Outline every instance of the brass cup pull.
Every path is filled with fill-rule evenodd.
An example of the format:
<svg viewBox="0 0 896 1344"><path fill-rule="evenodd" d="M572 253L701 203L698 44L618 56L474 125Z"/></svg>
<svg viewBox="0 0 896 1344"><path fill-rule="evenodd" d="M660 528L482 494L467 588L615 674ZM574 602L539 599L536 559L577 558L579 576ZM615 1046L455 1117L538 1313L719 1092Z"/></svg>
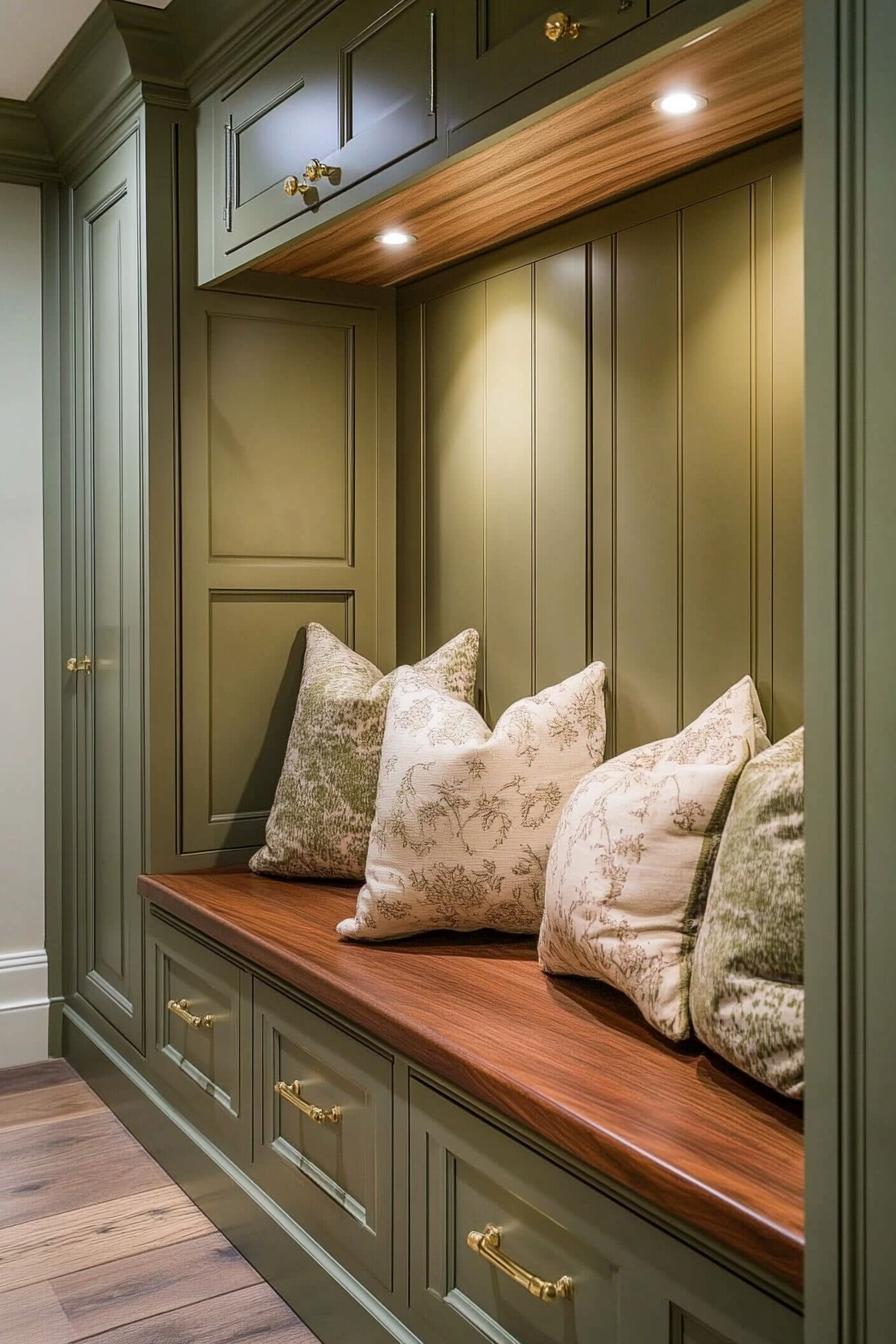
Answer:
<svg viewBox="0 0 896 1344"><path fill-rule="evenodd" d="M283 190L286 195L291 197L297 194L305 194L309 189L309 184L294 175L290 175L284 181L283 186Z"/></svg>
<svg viewBox="0 0 896 1344"><path fill-rule="evenodd" d="M214 1017L208 1014L200 1016L190 1012L191 1004L185 999L176 1000L170 999L167 1004L168 1011L189 1026L196 1029L210 1028L214 1027Z"/></svg>
<svg viewBox="0 0 896 1344"><path fill-rule="evenodd" d="M575 40L581 34L581 23L571 20L569 15L562 11L557 11L547 18L544 29L545 37L553 43L565 39Z"/></svg>
<svg viewBox="0 0 896 1344"><path fill-rule="evenodd" d="M92 674L92 661L90 657L86 656L82 658L69 657L66 662L66 670L71 673L82 672L86 675Z"/></svg>
<svg viewBox="0 0 896 1344"><path fill-rule="evenodd" d="M279 1080L274 1087L275 1093L315 1123L320 1124L336 1124L340 1122L343 1113L338 1105L325 1109L310 1104L301 1097L301 1083L297 1080L290 1084Z"/></svg>
<svg viewBox="0 0 896 1344"><path fill-rule="evenodd" d="M337 178L340 170L336 167L327 165L323 163L317 158L312 158L306 166L304 175L307 182L311 183L325 178L330 179Z"/></svg>
<svg viewBox="0 0 896 1344"><path fill-rule="evenodd" d="M541 1301L553 1301L559 1298L569 1299L573 1292L573 1280L565 1275L556 1280L545 1280L527 1270L509 1258L501 1249L501 1230L489 1223L483 1232L470 1231L467 1236L468 1247Z"/></svg>

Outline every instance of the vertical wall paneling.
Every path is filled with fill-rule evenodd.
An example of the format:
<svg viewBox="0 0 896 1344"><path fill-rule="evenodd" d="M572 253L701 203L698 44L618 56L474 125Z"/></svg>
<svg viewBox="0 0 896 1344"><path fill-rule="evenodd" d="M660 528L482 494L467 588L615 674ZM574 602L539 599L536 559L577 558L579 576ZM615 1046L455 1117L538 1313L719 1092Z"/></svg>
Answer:
<svg viewBox="0 0 896 1344"><path fill-rule="evenodd" d="M396 579L397 605L405 617L398 631L397 658L399 663L415 663L423 654L423 488L423 389L422 364L424 347L421 328L423 316L422 305L402 310L398 317L397 341L398 355L397 380L397 514L401 524L397 531L397 568Z"/></svg>
<svg viewBox="0 0 896 1344"><path fill-rule="evenodd" d="M450 294L425 306L426 351L439 353L425 360L426 435L425 472L425 644L429 651L469 625L483 631L484 537L484 504L485 286L480 284Z"/></svg>
<svg viewBox="0 0 896 1344"><path fill-rule="evenodd" d="M688 722L720 691L752 668L752 552L751 543L752 459L751 190L747 186L693 206L682 213L682 302L682 624L683 718Z"/></svg>
<svg viewBox="0 0 896 1344"><path fill-rule="evenodd" d="M619 233L616 239L616 322L615 405L616 427L615 509L616 513L614 683L615 737L621 747L650 740L673 730L677 721L680 678L679 657L679 384L678 349L679 311L678 216L668 214ZM613 391L602 386L595 391L595 400L605 400Z"/></svg>
<svg viewBox="0 0 896 1344"><path fill-rule="evenodd" d="M507 704L534 692L533 607L533 318L531 269L525 266L488 280L486 289L485 520L485 621L484 684L486 717L495 718Z"/></svg>
<svg viewBox="0 0 896 1344"><path fill-rule="evenodd" d="M773 471L773 520L771 541L773 558L773 614L772 625L774 689L773 706L775 735L790 731L803 719L803 414L804 316L803 253L803 182L797 173L779 175L774 184L773 203L771 314L774 366L772 413Z"/></svg>
<svg viewBox="0 0 896 1344"><path fill-rule="evenodd" d="M587 376L587 250L584 246L539 260L535 265L535 669L538 688L553 684L581 668L586 661L588 628L586 604L590 586L587 575Z"/></svg>
<svg viewBox="0 0 896 1344"><path fill-rule="evenodd" d="M616 432L617 426L615 388L616 326L616 239L611 236L595 240L591 252L592 333L592 413L593 417L592 468L592 658L604 661L608 670L607 699L607 753L615 752L616 687L614 674L616 663L616 627L615 614L616 592Z"/></svg>
<svg viewBox="0 0 896 1344"><path fill-rule="evenodd" d="M403 562L413 566L425 534L424 608L427 649L467 622L484 629L486 712L493 721L511 700L575 672L590 655L606 661L610 672L609 744L615 752L674 732L746 672L755 677L774 737L790 731L801 722L802 248L799 140L791 136L564 226L529 243L528 260L518 247L408 287L400 357L408 378L423 366L426 405L407 411L416 428L406 434L407 508L398 518ZM400 624L412 630L421 624L413 599L399 601ZM427 475L421 516L413 507L420 495L414 454Z"/></svg>

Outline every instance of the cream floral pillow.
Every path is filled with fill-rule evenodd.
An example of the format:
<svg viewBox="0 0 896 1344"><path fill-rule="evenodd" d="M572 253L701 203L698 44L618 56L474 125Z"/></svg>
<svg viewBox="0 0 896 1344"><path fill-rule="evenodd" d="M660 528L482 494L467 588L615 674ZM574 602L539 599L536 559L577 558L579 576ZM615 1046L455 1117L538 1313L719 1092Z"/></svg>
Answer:
<svg viewBox="0 0 896 1344"><path fill-rule="evenodd" d="M627 993L654 1027L673 1040L689 1035L688 994L692 954L721 833L740 772L753 755L768 746L765 721L752 680L746 676L676 736L625 752L591 772L574 791L559 822L549 864L539 956L544 971L600 979Z"/></svg>
<svg viewBox="0 0 896 1344"><path fill-rule="evenodd" d="M537 933L541 918L547 857L560 811L578 781L602 759L605 739L604 665L596 663L558 685L516 703L502 715L492 733L476 710L434 689L415 672L404 672L397 680L387 717L375 818L367 860L366 883L359 894L356 915L337 926L341 936L364 940L394 939L434 929L471 930L486 928L522 933Z"/></svg>
<svg viewBox="0 0 896 1344"><path fill-rule="evenodd" d="M386 676L318 623L309 623L301 684L281 775L266 828L266 844L249 861L254 872L271 875L363 879L368 840L374 812L382 740L388 701L400 668ZM466 630L415 666L422 683L437 689L448 698L471 699L475 686L480 636L475 630Z"/></svg>

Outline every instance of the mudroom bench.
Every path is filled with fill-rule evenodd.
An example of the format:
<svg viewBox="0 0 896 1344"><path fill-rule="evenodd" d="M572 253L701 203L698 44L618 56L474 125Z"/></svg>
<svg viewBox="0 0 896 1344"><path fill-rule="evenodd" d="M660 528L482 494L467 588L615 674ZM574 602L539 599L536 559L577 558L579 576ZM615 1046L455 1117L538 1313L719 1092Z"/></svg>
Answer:
<svg viewBox="0 0 896 1344"><path fill-rule="evenodd" d="M703 1051L666 1045L610 989L543 976L532 941L494 935L430 936L400 943L355 945L338 940L334 925L354 907L354 886L272 881L238 870L140 878L146 904L147 1062L138 1132L166 1163L170 1145L145 1118L147 1096L189 1147L201 1150L200 1174L190 1180L182 1157L167 1164L225 1231L260 1267L325 1341L422 1340L439 1344L793 1344L801 1338L803 1132L799 1110L752 1086ZM211 1170L236 1194L212 1192ZM88 1075L103 1076L82 1040Z"/></svg>

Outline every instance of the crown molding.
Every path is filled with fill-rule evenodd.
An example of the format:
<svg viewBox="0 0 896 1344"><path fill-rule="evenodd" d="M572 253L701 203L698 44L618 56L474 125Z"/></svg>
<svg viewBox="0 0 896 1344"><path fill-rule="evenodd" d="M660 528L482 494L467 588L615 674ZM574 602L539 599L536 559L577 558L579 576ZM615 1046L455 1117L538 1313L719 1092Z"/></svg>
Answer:
<svg viewBox="0 0 896 1344"><path fill-rule="evenodd" d="M58 177L56 162L44 128L33 107L20 100L0 99L0 180L39 184Z"/></svg>

